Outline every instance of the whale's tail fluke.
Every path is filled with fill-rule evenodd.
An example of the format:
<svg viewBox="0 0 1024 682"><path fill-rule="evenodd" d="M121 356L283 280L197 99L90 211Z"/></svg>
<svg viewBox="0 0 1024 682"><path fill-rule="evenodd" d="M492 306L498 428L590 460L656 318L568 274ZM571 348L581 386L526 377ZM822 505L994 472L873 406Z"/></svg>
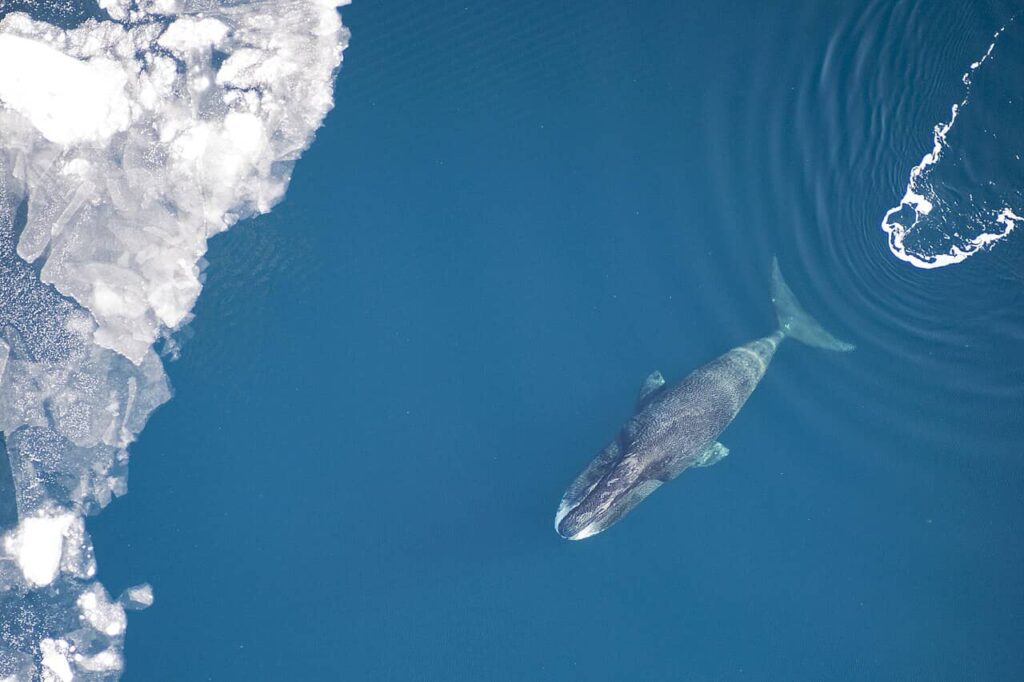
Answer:
<svg viewBox="0 0 1024 682"><path fill-rule="evenodd" d="M771 294L781 331L786 335L814 347L844 352L854 350L855 346L835 338L803 309L784 280L777 261L773 257L771 281Z"/></svg>

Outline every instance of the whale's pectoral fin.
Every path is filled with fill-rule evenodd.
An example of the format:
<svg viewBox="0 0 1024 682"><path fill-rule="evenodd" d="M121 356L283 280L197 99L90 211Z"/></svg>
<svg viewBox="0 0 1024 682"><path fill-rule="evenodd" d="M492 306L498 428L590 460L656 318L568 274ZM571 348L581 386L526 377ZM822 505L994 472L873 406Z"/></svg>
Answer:
<svg viewBox="0 0 1024 682"><path fill-rule="evenodd" d="M701 453L693 463L694 466L703 467L708 467L720 461L729 454L729 449L719 442L715 442Z"/></svg>
<svg viewBox="0 0 1024 682"><path fill-rule="evenodd" d="M663 466L662 473L656 478L666 482L677 477L690 466L705 467L715 464L729 454L729 449L717 441L695 456L679 456L669 459Z"/></svg>
<svg viewBox="0 0 1024 682"><path fill-rule="evenodd" d="M663 389L666 382L661 372L656 370L649 375L645 380L642 385L637 398L636 406L638 411L642 410L650 400L659 394Z"/></svg>

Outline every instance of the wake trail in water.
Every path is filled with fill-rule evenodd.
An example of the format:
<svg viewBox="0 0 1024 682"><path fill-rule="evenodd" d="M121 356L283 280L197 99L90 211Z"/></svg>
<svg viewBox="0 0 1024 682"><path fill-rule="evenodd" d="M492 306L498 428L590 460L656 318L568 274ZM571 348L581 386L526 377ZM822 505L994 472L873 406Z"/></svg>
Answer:
<svg viewBox="0 0 1024 682"><path fill-rule="evenodd" d="M962 76L965 92L963 98L951 107L950 119L933 127L933 148L911 170L905 193L899 204L885 214L881 226L887 234L891 252L902 260L922 269L938 268L961 262L1007 237L1024 218L1024 198L1021 185L1011 179L1021 174L1022 139L1006 130L1002 136L982 123L974 123L981 130L977 144L959 141L964 150L950 160L951 145L949 137L957 121L971 101L976 72L992 58L997 44L1014 19L994 33L986 52ZM978 177L979 167L1009 171L1010 179L999 171L983 178ZM1004 125L1017 126L1020 118L1013 115ZM1024 92L1018 92L1018 101L1024 100ZM1009 66L1005 71L1015 73Z"/></svg>
<svg viewBox="0 0 1024 682"><path fill-rule="evenodd" d="M131 587L115 600L95 578L96 565L84 518L126 492L128 451L154 409L170 398L170 387L154 345L187 323L201 288L201 264L210 238L245 217L266 212L283 197L294 165L333 105L333 81L349 37L336 8L346 0L222 0L98 0L106 15L67 30L20 11L0 17L0 467L0 680L114 680L122 674L127 609L144 608L154 601L149 585Z"/></svg>

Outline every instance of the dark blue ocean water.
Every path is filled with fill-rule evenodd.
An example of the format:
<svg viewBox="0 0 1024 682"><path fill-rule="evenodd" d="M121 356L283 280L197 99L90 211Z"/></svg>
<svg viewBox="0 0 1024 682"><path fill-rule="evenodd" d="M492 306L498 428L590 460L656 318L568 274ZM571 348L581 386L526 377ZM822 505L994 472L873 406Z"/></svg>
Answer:
<svg viewBox="0 0 1024 682"><path fill-rule="evenodd" d="M155 414L133 450L129 494L90 521L102 580L113 591L146 580L155 587L155 606L130 617L127 680L1009 680L1024 677L1024 451L1024 304L1024 240L1019 234L955 267L922 272L892 257L878 223L903 194L909 170L931 146L931 129L963 94L960 77L1017 9L1012 2L643 2L392 2L358 1L342 13L354 36L338 79L336 108L298 165L288 196L274 211L213 240L205 286L179 360L167 367L177 395ZM579 544L566 542L551 527L562 490L629 416L638 385L655 368L673 380L728 349L773 330L767 280L775 254L804 306L859 349L841 356L787 342L746 407L721 438L733 454L713 467L685 473L609 531ZM997 49L1022 49L1020 24ZM993 79L992 95L1020 85Z"/></svg>

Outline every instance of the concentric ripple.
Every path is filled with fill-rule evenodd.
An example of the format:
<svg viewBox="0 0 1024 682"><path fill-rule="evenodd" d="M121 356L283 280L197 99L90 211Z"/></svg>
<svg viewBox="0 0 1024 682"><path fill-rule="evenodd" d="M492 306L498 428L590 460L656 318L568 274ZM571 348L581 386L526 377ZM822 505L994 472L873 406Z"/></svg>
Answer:
<svg viewBox="0 0 1024 682"><path fill-rule="evenodd" d="M836 365L827 381L856 395L880 395L900 402L862 406L880 424L898 425L900 411L930 411L947 421L915 437L925 443L939 443L976 433L980 438L1013 420L1009 403L1020 400L1023 373L1019 362L1007 367L1005 351L1023 341L1021 245L1009 237L996 249L953 268L921 270L893 256L879 219L904 194L908 172L931 146L931 131L965 95L961 74L989 50L995 32L1009 23L1018 9L1008 3L935 5L919 0L876 2L837 13L832 3L817 10L822 16L806 18L808 25L831 22L835 29L826 41L812 35L803 40L780 41L778 35L766 35L744 49L745 67L705 105L712 139L732 139L728 149L707 150L726 221L749 225L747 247L767 263L774 251L805 306L820 316L824 325L865 350ZM1007 186L1022 187L1020 166L984 166L992 152L956 148L948 158L970 170L970 178L992 177ZM957 412L942 396L989 402L993 407L984 423L956 424ZM978 106L973 113L994 120L960 120L965 129L1019 126L1020 116L1007 121L1006 107ZM780 373L777 378L788 400L812 413L821 406L803 405L802 388L811 377ZM998 78L985 80L985 68L975 70L974 88L979 102L997 99ZM1024 54L1007 28L997 49ZM837 390L837 409L842 409L845 391ZM750 101L737 101L735 93L746 93ZM969 191L962 198L966 205L973 199ZM765 82L777 84L765 92Z"/></svg>

